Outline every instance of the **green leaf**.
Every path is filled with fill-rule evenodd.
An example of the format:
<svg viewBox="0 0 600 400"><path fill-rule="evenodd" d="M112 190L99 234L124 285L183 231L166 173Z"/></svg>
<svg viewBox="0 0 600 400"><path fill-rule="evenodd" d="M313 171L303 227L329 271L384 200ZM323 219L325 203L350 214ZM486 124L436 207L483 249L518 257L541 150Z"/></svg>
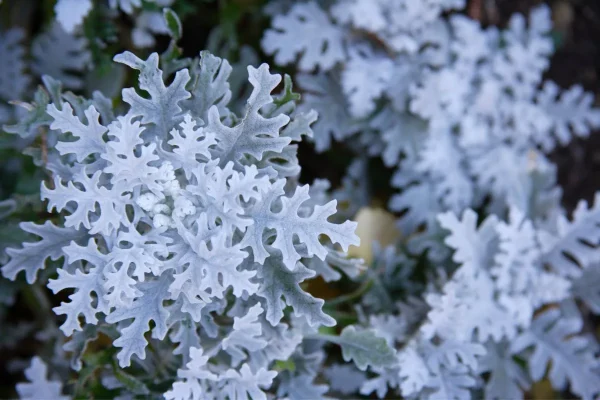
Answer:
<svg viewBox="0 0 600 400"><path fill-rule="evenodd" d="M301 96L300 94L293 91L293 83L291 78L288 74L284 74L284 88L283 92L278 96L274 96L273 101L277 108L281 107L289 102L296 102L300 100Z"/></svg>
<svg viewBox="0 0 600 400"><path fill-rule="evenodd" d="M290 359L284 361L282 360L276 360L275 363L275 369L278 371L286 371L295 372L296 370L296 366L294 360L290 358Z"/></svg>
<svg viewBox="0 0 600 400"><path fill-rule="evenodd" d="M345 361L354 360L355 365L362 371L366 370L367 366L380 367L391 367L397 364L396 352L387 344L386 340L375 335L374 331L362 329L358 330L352 325L345 328L339 337L332 341L338 343L342 349L342 354Z"/></svg>
<svg viewBox="0 0 600 400"><path fill-rule="evenodd" d="M148 388L144 383L134 376L126 372L117 365L116 361L113 360L113 372L118 381L123 384L129 393L136 395L146 395L150 394L150 390Z"/></svg>
<svg viewBox="0 0 600 400"><path fill-rule="evenodd" d="M335 326L320 326L318 330L318 333L324 335L334 335L336 334L336 330Z"/></svg>
<svg viewBox="0 0 600 400"><path fill-rule="evenodd" d="M182 36L182 25L180 20L177 14L173 10L169 8L165 8L163 11L163 15L167 26L173 39L176 41L180 40Z"/></svg>
<svg viewBox="0 0 600 400"><path fill-rule="evenodd" d="M91 398L90 394L90 390L97 385L98 376L97 371L111 365L113 363L114 355L118 349L112 347L110 348L94 352L87 352L82 355L82 359L85 365L77 374L74 391L74 398Z"/></svg>

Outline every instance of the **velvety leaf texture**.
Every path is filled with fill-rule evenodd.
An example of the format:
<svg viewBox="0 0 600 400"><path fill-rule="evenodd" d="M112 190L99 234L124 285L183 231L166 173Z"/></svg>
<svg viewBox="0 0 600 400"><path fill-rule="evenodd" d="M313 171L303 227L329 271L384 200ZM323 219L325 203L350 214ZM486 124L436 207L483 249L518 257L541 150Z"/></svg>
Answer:
<svg viewBox="0 0 600 400"><path fill-rule="evenodd" d="M272 93L281 81L281 76L270 73L267 64L248 68L251 91L243 116L234 115L229 108L229 63L205 51L193 62L192 74L184 67L171 76L159 68L159 56L154 52L145 61L127 51L114 59L138 71L139 94L134 88L123 89L123 101L131 106L120 116L98 95L92 102L56 89L52 97L39 100L46 110L40 123L47 124L57 146L48 148L48 165L53 177L41 184L41 196L56 223L22 223L23 231L39 236L40 240L25 243L22 249L7 248L8 261L2 268L2 274L13 281L22 270L31 284L48 259L65 259L47 286L66 299L55 309L65 336L73 336L63 348L73 353L72 367L86 372L90 360L81 354L99 332L108 332L116 351L111 386L142 395L150 394L150 388L133 373L118 368L145 369L154 364L158 347L173 345L168 363L179 368L178 378L165 398L264 399L278 374L274 363L288 359L299 350L304 328L336 325L334 319L322 312L323 301L306 292L299 284L316 276L300 262L316 256L324 261L336 243L344 250L359 243L354 222L331 222L336 212L336 201L320 202L328 196L317 186L314 197L308 185L298 186L297 142L312 134L310 126L318 116L314 111L294 115L298 98L292 91L289 76L282 95ZM293 317L285 312L286 304L294 309ZM346 255L338 251L339 265Z"/></svg>
<svg viewBox="0 0 600 400"><path fill-rule="evenodd" d="M600 113L593 95L577 84L565 89L545 78L557 43L565 55L572 44L560 43L557 7L540 4L496 27L489 3L460 0L196 1L187 0L57 0L44 2L25 1L24 11L44 26L18 28L23 16L0 29L0 110L2 170L8 178L0 186L0 346L5 353L32 357L31 362L9 361L10 373L25 373L15 392L22 398L164 398L170 400L326 400L334 398L471 399L519 399L537 395L537 387L552 387L551 396L600 398L600 353L594 316L600 313L600 194L567 213L552 152L600 129ZM189 55L193 40L203 40L209 50Z"/></svg>
<svg viewBox="0 0 600 400"><path fill-rule="evenodd" d="M379 367L389 367L394 366L397 362L395 351L390 347L384 339L377 336L373 331L358 329L353 326L348 326L342 332L338 340L341 346L344 359L347 361L353 360L356 366L361 370L365 370L369 365Z"/></svg>

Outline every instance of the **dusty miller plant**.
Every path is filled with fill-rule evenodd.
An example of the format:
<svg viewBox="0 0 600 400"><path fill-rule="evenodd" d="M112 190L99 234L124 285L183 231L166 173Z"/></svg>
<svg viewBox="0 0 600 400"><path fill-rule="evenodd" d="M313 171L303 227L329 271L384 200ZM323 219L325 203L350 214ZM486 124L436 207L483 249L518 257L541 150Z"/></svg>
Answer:
<svg viewBox="0 0 600 400"><path fill-rule="evenodd" d="M595 398L600 392L596 337L584 327L589 315L599 312L600 244L600 198L589 205L582 201L570 218L560 206L560 188L556 186L556 168L544 154L600 127L600 110L592 108L593 97L577 85L563 92L555 83L541 81L553 50L551 13L547 6L536 7L529 16L513 15L506 29L485 28L461 13L465 0L340 0L329 2L274 2L265 10L273 19L262 40L262 47L279 65L296 65L298 84L305 93L300 109L316 109L321 117L313 127L316 150L334 149L338 140L359 154L336 196L349 204L344 214L350 217L371 200L365 153L382 159L386 166L396 169L391 185L399 190L389 201L389 209L397 213L401 239L389 248L374 247L374 264L361 279L368 283L358 311L364 327L372 329L397 351L394 365L371 365L365 375L349 366L333 365L327 374L338 393L437 399L494 398L521 398L532 383L547 376L555 390L567 390L584 398Z"/></svg>
<svg viewBox="0 0 600 400"><path fill-rule="evenodd" d="M232 69L229 63L205 51L195 60L181 60L190 68L180 68L177 59L164 62L172 73L161 70L156 52L144 60L127 51L114 59L139 72L138 88L124 88L121 99L130 106L121 116L99 92L91 100L62 92L59 82L48 77L19 123L6 129L20 134L44 128L47 145L44 155L36 154L51 177L41 184L41 196L53 218L42 224L23 222L21 228L38 239L6 251L9 259L2 268L2 274L13 281L22 272L29 283L52 276L46 286L55 293L68 291L68 299L55 308L66 343L50 325L45 337L58 343L53 360L71 352L70 367L81 374L91 368L100 375L104 387L122 395L163 395L168 399L265 399L267 391L276 391L278 396L294 398L305 383L312 384L322 355L320 348L302 343L322 326L332 326L337 322L322 311L323 300L312 297L299 284L318 275L341 276L333 267L355 276L359 261L346 259L341 251L359 243L354 222L329 221L336 212L336 201L326 201L323 185L300 185L295 143L312 134L310 126L317 118L316 111L298 112L290 78L285 77L280 95L271 94L283 78L270 72L267 64L246 68L252 90L242 115L237 115L228 108L232 95L228 81ZM26 371L28 382L16 386L21 398L67 395L37 356ZM109 337L113 344L104 365L82 357L88 344L101 335ZM378 339L351 331L344 337L329 339L353 350L361 340ZM181 25L171 11L164 13L176 40L181 36ZM276 364L295 357L307 367L296 369L276 368Z"/></svg>
<svg viewBox="0 0 600 400"><path fill-rule="evenodd" d="M204 51L196 60L181 59L174 43L182 34L177 16L167 9L160 26L175 39L166 52L143 59L127 51L114 58L137 73L136 87L124 89L116 103L97 91L88 99L62 90L82 88L80 73L91 57L77 35L96 2L59 0L55 9L58 22L25 58L19 31L3 31L0 52L13 62L0 75L1 100L25 96L33 74L45 83L18 111L5 106L0 111L6 130L29 144L43 135L44 148L25 150L48 173L40 191L50 217L45 223L23 222L20 228L31 238L0 257L3 277L46 287L66 300L54 309L60 328L51 320L35 338L53 344L25 365L25 381L15 387L21 398L97 396L97 381L106 397L161 397L169 399L310 399L367 396L435 399L522 398L533 382L547 378L555 388L589 399L600 395L597 339L587 326L590 314L600 313L600 201L581 203L570 217L561 207L555 167L544 154L600 126L600 112L592 107L593 98L578 86L564 91L542 78L552 52L550 11L542 5L528 16L514 15L506 29L486 28L460 13L464 0L401 0L273 1L265 8L273 23L263 36L262 47L280 65L295 64L303 98L293 91L290 77L272 74L266 64L246 68L249 93L239 98L242 76L229 62ZM387 206L398 215L399 240L386 248L375 243L367 270L344 252L358 242L354 222L346 221L372 201L367 157L380 157L395 173L390 185L398 190ZM327 180L300 185L297 142L309 137L320 152L342 145L358 153L340 187L330 193ZM358 289L326 303L306 291L306 281L318 276L328 283L343 278ZM79 43L76 50L53 64L37 60L63 40ZM136 16L143 4L168 5L171 1L109 1L106 7ZM14 287L0 281L2 305L14 301ZM17 206L13 200L0 202L0 218L6 218ZM151 34L133 29L133 36L150 45ZM31 327L17 325L10 334L21 335Z"/></svg>

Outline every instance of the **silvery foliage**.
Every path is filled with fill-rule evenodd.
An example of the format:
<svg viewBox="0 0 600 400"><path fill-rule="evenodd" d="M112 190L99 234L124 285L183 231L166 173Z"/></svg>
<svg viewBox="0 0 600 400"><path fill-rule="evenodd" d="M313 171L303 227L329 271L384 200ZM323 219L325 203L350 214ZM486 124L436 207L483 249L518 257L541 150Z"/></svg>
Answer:
<svg viewBox="0 0 600 400"><path fill-rule="evenodd" d="M21 123L11 128L18 133L44 126L49 144L44 164L53 177L41 184L41 196L47 203L49 212L59 212L61 217L39 224L24 221L20 228L40 239L6 251L10 259L1 269L4 276L14 281L21 271L32 284L41 271L57 265L57 276L46 284L54 293L69 291L68 299L53 310L62 318L61 332L70 337L63 350L73 353L72 368L82 369L81 354L101 330L113 328L118 364L122 368L134 365L151 372L159 364L179 368L176 379L165 399L263 399L276 380L281 397L301 397L304 389L325 393L328 387L312 383L324 357L319 347L302 349L303 336L316 334L318 327L335 325L335 320L322 311L323 302L301 289L301 282L319 275L337 279L342 276L332 266L352 274L355 263L342 257L349 245L358 245L354 222L333 223L328 220L336 213L336 201L325 201L324 185L298 185L297 144L305 136L311 136L316 112L297 112L290 79L286 76L281 95L271 95L283 78L270 72L267 64L246 69L252 90L242 116L234 114L228 106L232 96L228 81L232 69L229 63L204 51L191 69L183 68L168 77L159 67L159 56L154 52L145 61L126 51L114 59L139 72L139 91L133 88L123 89L122 100L130 106L127 114L117 116L107 99L97 93L91 101L69 93L61 94L59 83L49 78L45 82L48 93L42 89ZM311 367L278 373L273 363L292 357ZM108 369L103 381L111 388L120 388ZM147 358L149 340L161 359ZM137 394L149 394L146 387Z"/></svg>
<svg viewBox="0 0 600 400"><path fill-rule="evenodd" d="M339 0L326 9L315 2L282 2L262 40L262 48L281 64L298 63L298 83L306 93L299 109L316 109L321 117L314 126L316 150L328 150L333 140L342 140L357 149L357 153L381 157L387 166L398 169L391 184L402 191L388 204L391 210L405 213L398 226L405 235L413 235L408 246L415 254L429 248L431 257L442 259L449 253L439 246L440 227L435 218L436 213L450 210L458 213L468 207L486 206L490 212L503 212L513 203L524 211L543 215L552 211L557 193L543 190L534 203L527 202L536 187L554 174L554 167L543 154L556 146L568 143L572 137L585 137L592 128L600 126L600 111L592 108L593 97L577 86L562 92L553 82L541 82L552 50L550 11L544 5L534 10L528 20L523 15L515 14L504 32L494 28L482 29L478 23L457 12L443 18L442 13L465 7L462 0L395 1ZM313 22L318 21L319 29L312 29Z"/></svg>
<svg viewBox="0 0 600 400"><path fill-rule="evenodd" d="M280 64L298 64L298 82L306 93L298 110L316 109L323 117L313 125L315 148L321 152L332 147L332 140L343 141L359 154L335 196L348 201L368 205L368 176L361 166L365 154L382 158L386 165L397 169L391 184L401 191L390 199L389 208L401 214L397 224L405 239L397 247L374 248L375 266L366 274L374 283L363 299L363 324L397 349L395 366L371 365L358 392L383 397L390 391L408 398L465 399L483 390L486 398L521 398L530 384L547 374L554 388L592 399L600 393L600 366L595 339L583 330L584 316L575 301L594 313L600 312L599 280L600 197L589 205L582 201L569 219L560 205L561 190L556 185L556 168L544 154L600 126L600 110L592 108L593 98L578 85L562 92L555 83L541 81L553 50L550 11L545 5L534 9L528 18L515 14L504 31L493 28L482 29L478 22L456 12L466 6L463 0L392 1L388 0L340 0L332 2L278 2L268 7L273 24L263 37L262 48ZM427 287L413 285L410 278L416 257L424 253L435 268L428 271ZM326 373L332 381L341 379L334 370Z"/></svg>
<svg viewBox="0 0 600 400"><path fill-rule="evenodd" d="M6 66L0 70L0 98L2 101L0 104L0 123L6 122L10 119L12 112L11 108L5 103L10 100L22 97L29 86L29 78L25 73L26 64L24 59L25 55L25 50L21 44L24 38L24 32L20 29L14 29L3 32L0 32L0 57L6 62Z"/></svg>
<svg viewBox="0 0 600 400"><path fill-rule="evenodd" d="M83 22L95 4L90 0L58 0L55 6L56 21L41 30L39 34L26 41L24 31L20 28L3 29L0 25L0 56L5 62L6 66L0 70L0 125L14 123L17 119L15 108L7 105L8 101L30 101L29 93L33 92L33 86L44 76L48 76L60 82L64 88L79 91L105 85L101 82L86 81L86 74L94 68L88 40L83 35ZM142 0L109 0L107 4L110 18L116 18L119 10L135 18L132 33L132 41L135 47L140 48L152 47L155 43L155 35L159 34L166 35L170 34L162 11L141 10ZM175 0L147 0L164 10ZM99 8L102 3L95 3Z"/></svg>
<svg viewBox="0 0 600 400"><path fill-rule="evenodd" d="M25 376L29 382L25 383L19 383L16 387L20 399L27 400L45 399L52 400L66 400L70 397L62 395L62 384L60 381L52 380L48 380L48 369L45 363L37 356L31 360L31 364L25 371Z"/></svg>
<svg viewBox="0 0 600 400"><path fill-rule="evenodd" d="M155 43L154 34L168 34L168 29L160 12L144 10L138 13L136 11L142 7L142 0L108 0L108 5L111 10L123 12L134 17L134 27L132 31L132 41L136 47L141 48L152 47ZM76 32L82 25L87 15L92 11L95 3L91 0L58 0L54 8L56 16L56 20L67 33L72 34ZM169 7L175 0L144 0L148 3L154 3L159 7Z"/></svg>
<svg viewBox="0 0 600 400"><path fill-rule="evenodd" d="M71 34L64 31L60 24L54 23L51 27L33 40L31 46L31 52L33 59L31 66L31 71L37 76L48 75L58 80L67 88L77 90L83 89L84 85L84 81L82 75L88 68L91 64L91 57L88 47L87 40L78 34Z"/></svg>
<svg viewBox="0 0 600 400"><path fill-rule="evenodd" d="M5 59L6 66L0 70L0 124L14 122L17 116L14 108L8 105L8 101L16 101L29 100L27 96L36 78L46 75L50 75L62 81L65 87L72 89L80 89L84 86L80 75L88 66L91 58L87 46L86 40L77 35L68 35L58 24L54 24L34 38L30 44L24 43L25 33L19 28L4 30L0 29L0 58Z"/></svg>

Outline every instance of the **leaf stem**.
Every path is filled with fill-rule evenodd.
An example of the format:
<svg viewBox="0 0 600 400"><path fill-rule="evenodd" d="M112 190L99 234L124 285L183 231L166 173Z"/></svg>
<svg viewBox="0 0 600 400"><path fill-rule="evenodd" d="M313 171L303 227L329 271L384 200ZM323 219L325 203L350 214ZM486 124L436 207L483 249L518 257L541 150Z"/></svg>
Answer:
<svg viewBox="0 0 600 400"><path fill-rule="evenodd" d="M348 302L350 302L359 298L368 291L370 290L374 283L373 278L365 281L353 292L346 295L343 295L331 300L327 301L325 305L328 307L331 306L336 306Z"/></svg>

